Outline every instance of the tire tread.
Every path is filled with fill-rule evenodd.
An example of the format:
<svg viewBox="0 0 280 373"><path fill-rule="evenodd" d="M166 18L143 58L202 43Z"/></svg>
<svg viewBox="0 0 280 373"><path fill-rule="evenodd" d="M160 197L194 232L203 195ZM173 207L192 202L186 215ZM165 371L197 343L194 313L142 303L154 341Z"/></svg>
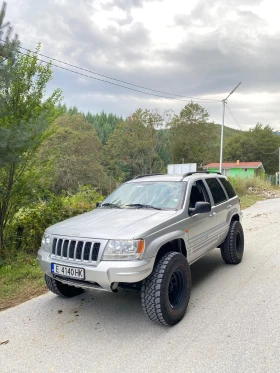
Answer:
<svg viewBox="0 0 280 373"><path fill-rule="evenodd" d="M164 274L168 266L173 259L177 256L182 256L182 254L175 252L169 252L157 263L151 275L142 282L141 294L141 298L143 310L146 315L153 321L167 326L171 324L167 323L163 315L161 305L161 290L164 285L165 280L164 278Z"/></svg>
<svg viewBox="0 0 280 373"><path fill-rule="evenodd" d="M244 249L244 239L243 230L241 225L239 221L232 221L230 225L229 231L227 236L220 248L221 250L221 254L224 261L229 264L238 264L241 262L242 258L238 257L236 250L236 230L240 230L241 237L242 239L243 251Z"/></svg>

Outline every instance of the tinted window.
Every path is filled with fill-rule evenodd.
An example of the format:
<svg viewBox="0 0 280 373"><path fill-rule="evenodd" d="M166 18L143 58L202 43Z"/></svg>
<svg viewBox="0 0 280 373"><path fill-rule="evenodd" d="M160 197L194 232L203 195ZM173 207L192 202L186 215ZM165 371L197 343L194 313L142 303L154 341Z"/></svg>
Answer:
<svg viewBox="0 0 280 373"><path fill-rule="evenodd" d="M215 178L210 178L212 179L207 179L205 180L209 187L213 197L215 205L216 205L223 202L227 200L227 198L222 188L218 182Z"/></svg>
<svg viewBox="0 0 280 373"><path fill-rule="evenodd" d="M230 183L229 181L224 178L219 178L220 183L221 182L225 189L227 193L229 198L234 198L232 197L236 196L236 193L234 189Z"/></svg>

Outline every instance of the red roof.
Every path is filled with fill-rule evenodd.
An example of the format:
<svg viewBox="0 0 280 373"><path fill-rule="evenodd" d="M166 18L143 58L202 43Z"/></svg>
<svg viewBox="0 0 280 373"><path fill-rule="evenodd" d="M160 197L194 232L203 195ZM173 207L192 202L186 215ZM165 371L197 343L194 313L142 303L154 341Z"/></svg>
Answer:
<svg viewBox="0 0 280 373"><path fill-rule="evenodd" d="M258 161L260 162L239 162L239 166L237 163L238 162L226 162L222 163L222 168L258 168L262 166L262 162ZM211 163L209 164L202 167L207 169L210 168L219 168L220 164L218 163Z"/></svg>

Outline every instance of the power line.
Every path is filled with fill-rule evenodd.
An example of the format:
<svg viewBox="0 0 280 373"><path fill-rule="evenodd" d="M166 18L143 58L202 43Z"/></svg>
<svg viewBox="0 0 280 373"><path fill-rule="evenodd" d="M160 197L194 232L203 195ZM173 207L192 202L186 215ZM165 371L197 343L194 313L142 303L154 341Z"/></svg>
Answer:
<svg viewBox="0 0 280 373"><path fill-rule="evenodd" d="M259 149L262 153L268 155L272 155L278 152L279 150L279 148L278 148L273 152L267 153L262 151L262 150Z"/></svg>
<svg viewBox="0 0 280 373"><path fill-rule="evenodd" d="M242 132L242 129L239 123L236 119L229 107L227 103L226 107L229 113L235 122L236 124L240 129Z"/></svg>
<svg viewBox="0 0 280 373"><path fill-rule="evenodd" d="M121 80L114 78L83 68L66 62L46 55L36 52L32 51L32 52L49 59L77 69L83 71L115 81L128 85L138 88L144 89L146 90L171 96L184 98L199 101L212 102L210 103L216 102L220 102L220 100L204 98L191 97L171 93L157 90L150 88L134 84ZM109 84L116 85L118 85L111 82L104 80L91 77L94 79L102 81L107 83ZM18 47L28 52L31 50L20 46ZM55 66L63 69L63 68L57 65L53 64L53 66ZM64 68L66 70L73 72L72 70ZM140 91L136 90L137 92L146 93L141 91ZM121 85L118 86L120 86L129 89L128 87L125 87ZM158 97L162 97L163 96L153 95ZM0 40L0 41L5 42L7 42L1 39ZM47 63L46 61L40 60L43 62ZM181 100L184 101L189 101L187 100ZM170 98L171 100L171 97L167 97Z"/></svg>
<svg viewBox="0 0 280 373"><path fill-rule="evenodd" d="M107 81L103 79L98 78L85 74L66 68L55 64L51 63L52 65L53 66L63 70L68 71L75 74L92 79L110 84L116 86L131 90L137 92L152 96L158 97L166 99L177 100L179 101L190 102L190 100L186 100L173 97L169 97L156 94L148 92L146 92L119 84ZM46 61L38 58L38 61L40 61L47 64L51 62L51 61ZM28 55L24 53L19 51L17 51L21 54L26 56Z"/></svg>
<svg viewBox="0 0 280 373"><path fill-rule="evenodd" d="M237 125L238 125L241 130L242 130L242 129L238 122L235 118L233 114L228 106L226 106L230 114L234 120ZM279 148L277 148L274 152L270 152L268 153L264 152L260 149L259 149L261 153L265 154L266 155L272 155L278 152L279 150Z"/></svg>
<svg viewBox="0 0 280 373"><path fill-rule="evenodd" d="M102 7L106 6L106 4L100 1L95 0L95 3L100 6Z"/></svg>

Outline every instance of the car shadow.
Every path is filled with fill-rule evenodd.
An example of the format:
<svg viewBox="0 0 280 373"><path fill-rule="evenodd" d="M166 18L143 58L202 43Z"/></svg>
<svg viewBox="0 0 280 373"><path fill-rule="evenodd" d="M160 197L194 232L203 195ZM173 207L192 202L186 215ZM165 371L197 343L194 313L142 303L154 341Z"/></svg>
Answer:
<svg viewBox="0 0 280 373"><path fill-rule="evenodd" d="M59 320L64 320L61 325L65 323L78 323L85 333L91 328L101 330L106 326L106 330L110 330L113 334L122 333L124 325L126 330L125 334L132 338L132 331L135 332L135 323L137 323L138 332L141 334L147 331L152 325L142 311L140 292L120 289L117 293L112 293L101 291L86 291L81 295L70 299L54 296L49 298L47 307L53 310L53 315L61 309L61 314L55 316ZM192 287L193 291L205 282L205 287L209 280L224 264L221 258L219 250L214 250L202 258L191 266L192 278ZM158 330L162 330L163 325L152 324L154 326L153 331Z"/></svg>
<svg viewBox="0 0 280 373"><path fill-rule="evenodd" d="M211 276L217 273L217 270L220 269L225 266L225 264L221 257L220 251L219 249L215 249L210 252L191 265L192 281L192 288L194 289L204 282L208 281Z"/></svg>

